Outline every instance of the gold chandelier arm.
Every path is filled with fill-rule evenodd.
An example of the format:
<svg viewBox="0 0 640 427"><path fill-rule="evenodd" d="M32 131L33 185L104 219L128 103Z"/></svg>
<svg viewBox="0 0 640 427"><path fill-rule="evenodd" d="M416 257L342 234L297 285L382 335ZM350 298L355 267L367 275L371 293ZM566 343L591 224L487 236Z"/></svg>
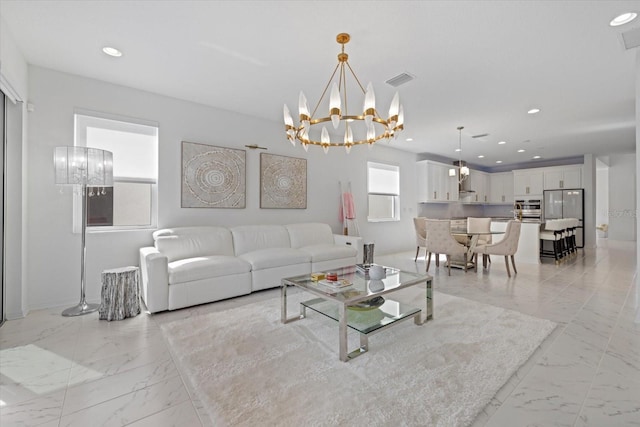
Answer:
<svg viewBox="0 0 640 427"><path fill-rule="evenodd" d="M346 63L347 65L357 83L364 95L366 92L361 83L350 65L347 61Z"/></svg>
<svg viewBox="0 0 640 427"><path fill-rule="evenodd" d="M313 118L323 99L338 69L340 65L340 63L338 63L334 69L334 70L317 103L314 108L312 114L311 112L311 117Z"/></svg>

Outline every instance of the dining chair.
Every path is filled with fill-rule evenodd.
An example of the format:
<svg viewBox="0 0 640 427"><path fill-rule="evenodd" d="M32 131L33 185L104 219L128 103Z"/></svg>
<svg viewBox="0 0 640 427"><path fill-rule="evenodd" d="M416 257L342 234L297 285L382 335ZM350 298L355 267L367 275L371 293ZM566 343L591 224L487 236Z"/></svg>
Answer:
<svg viewBox="0 0 640 427"><path fill-rule="evenodd" d="M517 274L516 264L515 266L514 256L517 251L521 227L521 221L509 220L505 232L504 238L495 244L489 244L476 246L474 253L483 255L483 267L487 268L487 256L492 255L501 255L505 257L505 263L508 277L511 277L509 262L509 258L511 259L511 263L515 274ZM476 264L476 271L477 269L477 262Z"/></svg>
<svg viewBox="0 0 640 427"><path fill-rule="evenodd" d="M436 266L438 266L437 260L440 254L445 254L447 258L448 275L451 275L451 256L461 256L464 260L464 270L467 271L467 247L457 242L451 233L451 220L442 220L426 219L426 228L427 238L426 242L427 254L427 260L426 271L429 271L431 256L432 253L436 254Z"/></svg>
<svg viewBox="0 0 640 427"><path fill-rule="evenodd" d="M417 247L414 262L417 261L418 255L419 257L419 252L421 247L426 247L426 218L422 217L414 217L413 219L416 236L416 243Z"/></svg>

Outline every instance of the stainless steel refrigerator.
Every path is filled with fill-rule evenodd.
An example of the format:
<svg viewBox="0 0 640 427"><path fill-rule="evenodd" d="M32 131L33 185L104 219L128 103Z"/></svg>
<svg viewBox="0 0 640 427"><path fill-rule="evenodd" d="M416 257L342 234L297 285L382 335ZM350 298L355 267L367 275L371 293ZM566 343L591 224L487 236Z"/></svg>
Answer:
<svg viewBox="0 0 640 427"><path fill-rule="evenodd" d="M579 219L579 225L576 231L576 243L578 247L584 248L584 189L563 189L561 190L544 190L543 208L544 212L543 218L545 221L550 219L575 218Z"/></svg>

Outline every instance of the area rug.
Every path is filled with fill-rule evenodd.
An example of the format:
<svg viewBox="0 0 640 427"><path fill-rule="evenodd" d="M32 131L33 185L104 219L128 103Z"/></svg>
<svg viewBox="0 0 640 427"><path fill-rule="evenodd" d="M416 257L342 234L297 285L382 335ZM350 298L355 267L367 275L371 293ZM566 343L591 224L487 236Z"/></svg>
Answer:
<svg viewBox="0 0 640 427"><path fill-rule="evenodd" d="M216 426L333 426L357 423L375 426L465 426L470 424L497 392L554 329L555 323L516 312L436 292L434 296L435 319L419 327L409 320L369 337L369 352L348 362L339 362L337 323L308 309L308 318L286 324L280 323L280 299L275 298L222 312L201 315L164 324L162 328L178 365ZM424 305L424 290L416 288L410 297L418 308ZM350 334L350 350L358 347L358 334ZM290 315L298 308L297 304L290 304Z"/></svg>

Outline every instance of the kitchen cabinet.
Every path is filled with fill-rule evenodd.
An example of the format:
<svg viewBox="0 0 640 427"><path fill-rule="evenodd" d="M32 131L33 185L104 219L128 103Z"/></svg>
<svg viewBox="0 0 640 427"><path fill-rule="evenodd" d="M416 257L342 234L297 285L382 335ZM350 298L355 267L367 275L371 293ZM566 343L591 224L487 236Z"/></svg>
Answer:
<svg viewBox="0 0 640 427"><path fill-rule="evenodd" d="M476 192L471 194L470 199L465 201L468 201L478 203L489 203L489 196L488 196L490 185L490 174L483 172L475 170L470 170L470 189Z"/></svg>
<svg viewBox="0 0 640 427"><path fill-rule="evenodd" d="M544 188L544 175L542 170L526 169L513 171L514 177L514 196L529 196L531 195L542 196Z"/></svg>
<svg viewBox="0 0 640 427"><path fill-rule="evenodd" d="M514 200L514 176L513 172L502 172L500 173L491 173L489 179L489 202L499 204L513 204Z"/></svg>
<svg viewBox="0 0 640 427"><path fill-rule="evenodd" d="M417 186L418 202L449 202L458 200L458 186L457 177L449 177L449 169L453 166L427 160L417 162L417 177L418 181Z"/></svg>
<svg viewBox="0 0 640 427"><path fill-rule="evenodd" d="M544 190L567 189L573 189L582 188L582 179L581 181L582 170L582 166L564 166L560 167L547 168L544 172Z"/></svg>

